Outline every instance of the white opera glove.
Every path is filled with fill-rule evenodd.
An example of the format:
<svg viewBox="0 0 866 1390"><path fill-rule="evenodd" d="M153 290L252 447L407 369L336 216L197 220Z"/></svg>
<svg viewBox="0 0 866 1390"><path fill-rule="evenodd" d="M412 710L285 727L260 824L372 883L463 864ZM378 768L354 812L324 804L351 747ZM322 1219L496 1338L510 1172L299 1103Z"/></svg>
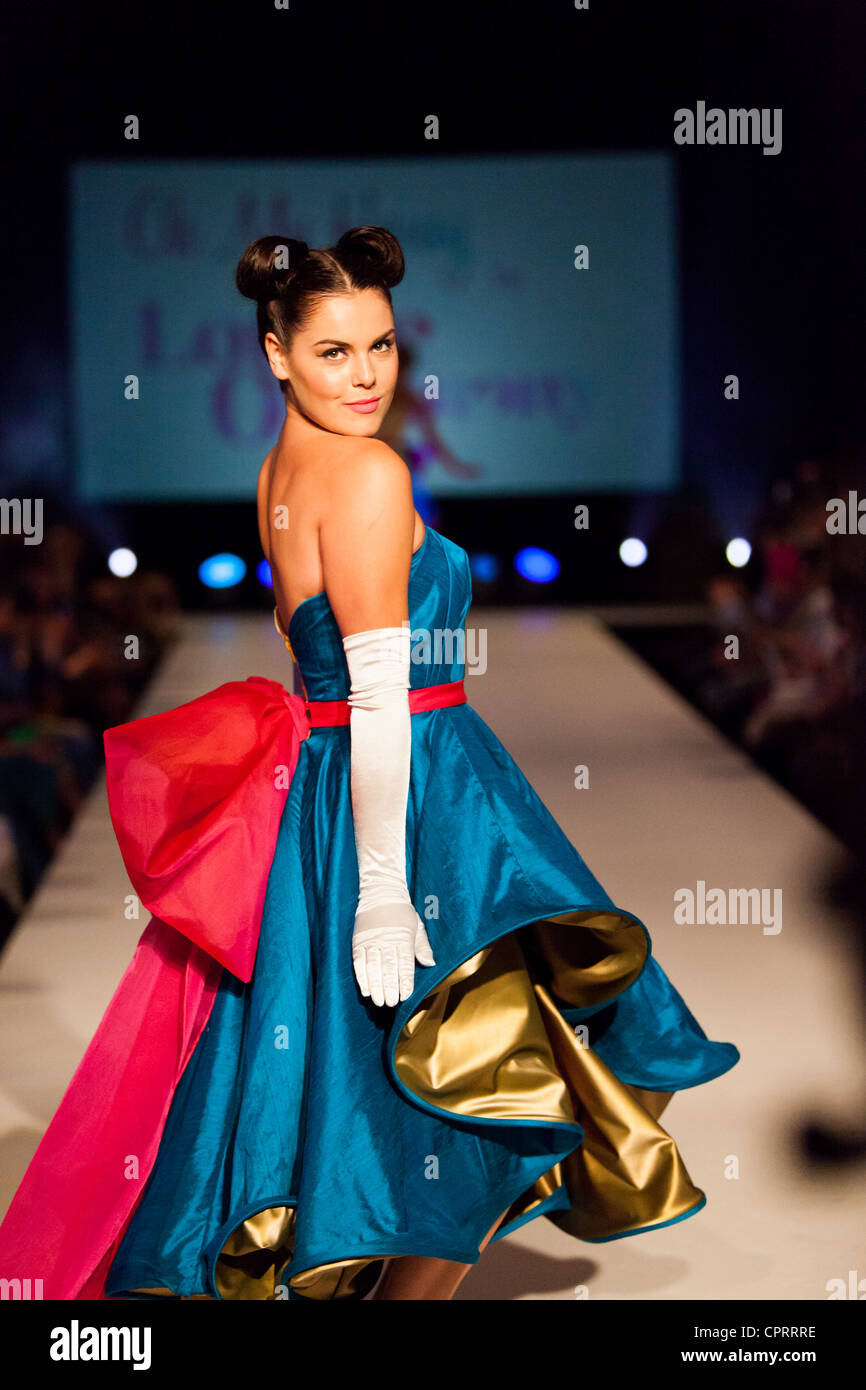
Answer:
<svg viewBox="0 0 866 1390"><path fill-rule="evenodd" d="M408 624L402 627L378 628L348 636L342 640L350 676L351 797L359 872L359 895L352 942L353 967L362 994L376 1004L393 1006L413 993L415 960L426 965L435 964L424 926L413 905L406 880L405 835L411 755L411 719L408 701L411 633Z"/></svg>

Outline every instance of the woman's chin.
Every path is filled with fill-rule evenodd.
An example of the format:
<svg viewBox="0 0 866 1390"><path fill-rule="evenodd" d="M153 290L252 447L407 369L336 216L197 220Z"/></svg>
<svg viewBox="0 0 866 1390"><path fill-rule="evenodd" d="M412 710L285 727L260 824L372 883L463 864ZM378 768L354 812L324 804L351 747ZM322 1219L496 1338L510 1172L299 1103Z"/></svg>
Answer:
<svg viewBox="0 0 866 1390"><path fill-rule="evenodd" d="M372 437L378 430L382 422L380 412L368 416L354 415L354 412L348 411L351 418L347 421L342 421L333 427L338 432L348 436L365 437Z"/></svg>
<svg viewBox="0 0 866 1390"><path fill-rule="evenodd" d="M332 410L318 411L300 406L299 411L313 426L331 433L352 437L373 437L380 429L387 411L378 410L369 415L352 411L347 406L338 406L336 413Z"/></svg>

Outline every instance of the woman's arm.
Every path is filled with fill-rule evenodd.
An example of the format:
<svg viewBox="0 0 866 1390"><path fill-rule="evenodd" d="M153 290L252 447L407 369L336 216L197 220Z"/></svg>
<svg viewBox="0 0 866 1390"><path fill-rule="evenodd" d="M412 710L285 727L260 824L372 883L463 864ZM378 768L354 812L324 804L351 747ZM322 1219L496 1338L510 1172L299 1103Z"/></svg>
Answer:
<svg viewBox="0 0 866 1390"><path fill-rule="evenodd" d="M320 543L325 591L341 631L350 678L351 795L359 872L359 892L352 947L355 972L362 994L377 1004L394 1005L414 990L414 963L434 964L424 927L413 906L406 881L405 831L411 756L411 722L408 703L410 660L408 589L414 527L414 506L409 472L403 460L379 440L353 442L344 465L332 475L331 490L324 507Z"/></svg>
<svg viewBox="0 0 866 1390"><path fill-rule="evenodd" d="M408 588L414 528L414 506L410 473L404 461L381 440L363 439L346 443L344 460L328 471L320 532L320 549L325 591L343 637L375 628L397 626L408 620Z"/></svg>

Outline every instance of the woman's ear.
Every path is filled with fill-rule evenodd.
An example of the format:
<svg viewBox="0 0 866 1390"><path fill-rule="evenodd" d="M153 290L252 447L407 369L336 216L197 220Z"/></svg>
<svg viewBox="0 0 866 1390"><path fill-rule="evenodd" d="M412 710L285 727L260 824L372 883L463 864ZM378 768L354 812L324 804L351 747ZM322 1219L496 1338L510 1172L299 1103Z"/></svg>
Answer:
<svg viewBox="0 0 866 1390"><path fill-rule="evenodd" d="M288 380L289 374L286 353L281 343L273 332L268 332L264 339L264 345L272 372L276 378L283 381Z"/></svg>

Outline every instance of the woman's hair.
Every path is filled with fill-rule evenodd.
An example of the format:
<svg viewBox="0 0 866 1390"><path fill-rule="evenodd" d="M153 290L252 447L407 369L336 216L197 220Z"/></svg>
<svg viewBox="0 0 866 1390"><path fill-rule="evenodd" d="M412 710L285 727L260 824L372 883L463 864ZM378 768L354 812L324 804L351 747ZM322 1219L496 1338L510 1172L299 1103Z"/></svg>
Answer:
<svg viewBox="0 0 866 1390"><path fill-rule="evenodd" d="M334 247L312 249L302 240L274 235L260 237L246 248L237 265L236 284L240 293L257 302L257 326L260 345L267 356L264 342L267 332L273 333L287 350L294 334L314 312L318 300L329 295L345 294L368 288L379 289L391 307L390 288L399 283L404 276L405 262L399 242L388 230L378 226L359 226L346 231ZM285 393L289 382L281 380L280 385Z"/></svg>

